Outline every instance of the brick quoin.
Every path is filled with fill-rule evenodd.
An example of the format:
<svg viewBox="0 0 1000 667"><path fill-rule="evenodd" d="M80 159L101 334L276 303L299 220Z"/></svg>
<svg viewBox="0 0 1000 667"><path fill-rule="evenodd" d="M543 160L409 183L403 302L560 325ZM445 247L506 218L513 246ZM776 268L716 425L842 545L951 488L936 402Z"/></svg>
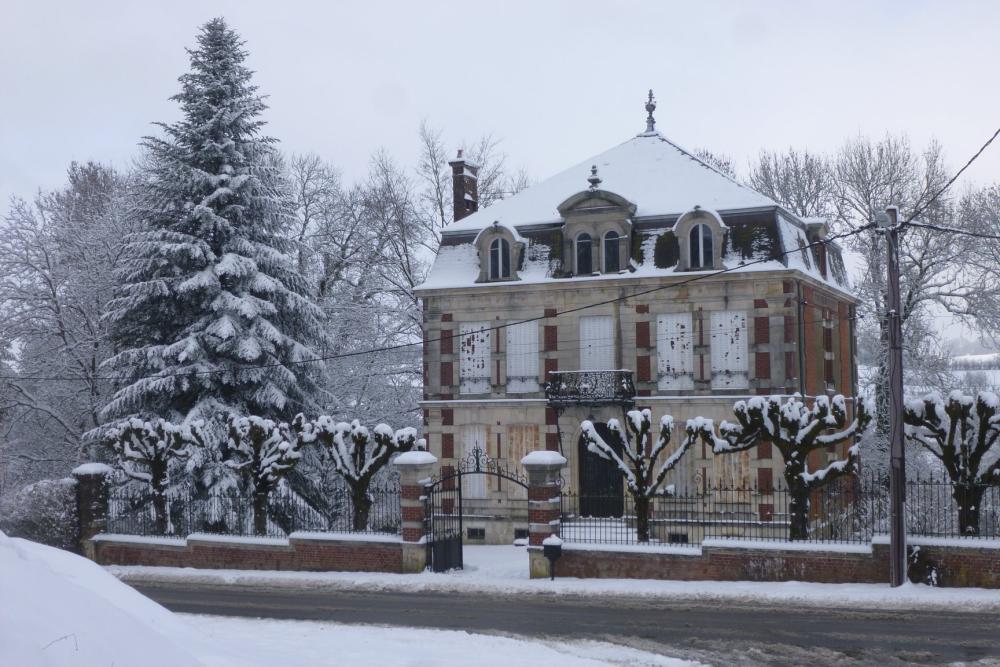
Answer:
<svg viewBox="0 0 1000 667"><path fill-rule="evenodd" d="M755 344L768 344L770 341L770 319L766 316L759 316L754 318Z"/></svg>
<svg viewBox="0 0 1000 667"><path fill-rule="evenodd" d="M401 507L401 517L402 521L422 521L424 518L424 512L422 507L409 506L411 507Z"/></svg>
<svg viewBox="0 0 1000 667"><path fill-rule="evenodd" d="M558 371L558 359L544 359L544 369L546 381L548 378L548 374L553 373Z"/></svg>
<svg viewBox="0 0 1000 667"><path fill-rule="evenodd" d="M754 309L768 309L768 303L766 299L761 299L759 298L754 300Z"/></svg>
<svg viewBox="0 0 1000 667"><path fill-rule="evenodd" d="M558 425L558 419L556 411L552 408L546 407L546 425Z"/></svg>
<svg viewBox="0 0 1000 667"><path fill-rule="evenodd" d="M441 330L440 335L440 354L453 354L453 340L454 342L453 334L453 330L447 329L449 330Z"/></svg>
<svg viewBox="0 0 1000 667"><path fill-rule="evenodd" d="M759 379L771 379L771 373L770 352L755 352L755 377Z"/></svg>
<svg viewBox="0 0 1000 667"><path fill-rule="evenodd" d="M650 323L646 321L635 322L636 334L636 347L650 347Z"/></svg>
<svg viewBox="0 0 1000 667"><path fill-rule="evenodd" d="M651 372L650 355L643 355L636 358L637 374L636 378L638 382L651 382Z"/></svg>
<svg viewBox="0 0 1000 667"><path fill-rule="evenodd" d="M442 408L441 413L442 425L447 426L453 425L454 421L454 410L450 408Z"/></svg>
<svg viewBox="0 0 1000 667"><path fill-rule="evenodd" d="M441 447L441 452L442 458L454 458L454 433L443 433L441 437L442 446Z"/></svg>
<svg viewBox="0 0 1000 667"><path fill-rule="evenodd" d="M443 313L441 316L441 321L444 322L451 322L453 321L453 317L451 313Z"/></svg>
<svg viewBox="0 0 1000 667"><path fill-rule="evenodd" d="M407 500L419 500L424 494L424 488L419 485L401 485L400 489L401 497Z"/></svg>
<svg viewBox="0 0 1000 667"><path fill-rule="evenodd" d="M452 385L453 375L453 363L449 361L442 361L440 364L440 384L443 391Z"/></svg>
<svg viewBox="0 0 1000 667"><path fill-rule="evenodd" d="M638 314L649 314L649 304L637 304L635 307L635 312Z"/></svg>
<svg viewBox="0 0 1000 667"><path fill-rule="evenodd" d="M558 312L556 308L545 308L544 311L544 317L549 318L556 317Z"/></svg>
<svg viewBox="0 0 1000 667"><path fill-rule="evenodd" d="M784 341L786 343L796 343L795 319L792 315L785 315L783 319Z"/></svg>
<svg viewBox="0 0 1000 667"><path fill-rule="evenodd" d="M556 433L545 433L545 444L546 450L551 451L559 451L559 435Z"/></svg>
<svg viewBox="0 0 1000 667"><path fill-rule="evenodd" d="M558 329L556 325L545 325L543 328L543 351L545 352L558 351Z"/></svg>

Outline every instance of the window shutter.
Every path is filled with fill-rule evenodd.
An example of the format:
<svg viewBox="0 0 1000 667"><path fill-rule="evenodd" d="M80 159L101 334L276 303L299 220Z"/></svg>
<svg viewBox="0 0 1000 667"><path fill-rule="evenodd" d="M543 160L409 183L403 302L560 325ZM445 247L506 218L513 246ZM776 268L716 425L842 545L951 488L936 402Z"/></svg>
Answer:
<svg viewBox="0 0 1000 667"><path fill-rule="evenodd" d="M506 326L506 359L507 393L521 393L538 391L539 387L538 378L539 371L538 326L536 322L523 322Z"/></svg>
<svg viewBox="0 0 1000 667"><path fill-rule="evenodd" d="M711 388L716 389L744 389L749 387L747 340L747 320L746 313L742 311L716 311L711 313L710 323L711 367Z"/></svg>
<svg viewBox="0 0 1000 667"><path fill-rule="evenodd" d="M491 344L489 326L490 322L478 322L461 324L460 363L460 394L477 394L490 393L490 360Z"/></svg>
<svg viewBox="0 0 1000 667"><path fill-rule="evenodd" d="M611 316L586 316L580 318L580 370L614 370L614 349L613 322Z"/></svg>
<svg viewBox="0 0 1000 667"><path fill-rule="evenodd" d="M693 354L692 317L691 313L660 314L657 318L656 333L658 358L657 367L658 389L663 390L686 390L693 389Z"/></svg>

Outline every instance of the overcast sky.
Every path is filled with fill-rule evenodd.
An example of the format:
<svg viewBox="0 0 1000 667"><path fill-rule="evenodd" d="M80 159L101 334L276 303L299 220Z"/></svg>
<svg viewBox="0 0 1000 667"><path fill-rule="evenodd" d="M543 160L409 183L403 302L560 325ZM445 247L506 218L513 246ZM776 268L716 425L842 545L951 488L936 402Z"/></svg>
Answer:
<svg viewBox="0 0 1000 667"><path fill-rule="evenodd" d="M125 166L141 136L154 131L151 121L176 119L176 105L166 98L175 93L199 24L221 14L245 37L261 91L269 96L269 130L289 152L315 151L340 167L349 179L363 175L370 152L381 145L407 163L416 159L416 130L423 117L444 129L451 144L491 131L501 138L511 161L539 179L618 143L643 129L645 90L653 88L658 99L658 129L682 145L707 148L733 156L741 168L759 149L795 146L828 151L854 133L908 132L916 144L939 138L953 164L963 161L1000 123L1000 88L994 67L1000 60L1000 2L644 2L363 2L61 2L2 0L0 19L0 199L59 185L69 161L92 159ZM973 181L1000 180L999 146L969 172Z"/></svg>

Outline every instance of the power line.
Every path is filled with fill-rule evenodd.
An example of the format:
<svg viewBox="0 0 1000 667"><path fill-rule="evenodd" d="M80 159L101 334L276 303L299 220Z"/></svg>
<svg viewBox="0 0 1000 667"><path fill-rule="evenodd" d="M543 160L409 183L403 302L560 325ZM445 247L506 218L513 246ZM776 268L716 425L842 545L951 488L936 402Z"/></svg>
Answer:
<svg viewBox="0 0 1000 667"><path fill-rule="evenodd" d="M910 222L906 225L910 227L923 228L943 232L968 236L978 238L992 240L1000 240L1000 235L986 234L963 229L946 226L927 223Z"/></svg>

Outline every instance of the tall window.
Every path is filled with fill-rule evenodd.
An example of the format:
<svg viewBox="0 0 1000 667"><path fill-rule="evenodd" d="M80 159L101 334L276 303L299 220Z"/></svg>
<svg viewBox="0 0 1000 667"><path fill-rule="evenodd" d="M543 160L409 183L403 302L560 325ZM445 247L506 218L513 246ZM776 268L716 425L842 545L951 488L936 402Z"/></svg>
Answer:
<svg viewBox="0 0 1000 667"><path fill-rule="evenodd" d="M698 268L711 267L713 260L713 239L711 230L706 224L697 224L691 229L690 236L690 268Z"/></svg>
<svg viewBox="0 0 1000 667"><path fill-rule="evenodd" d="M490 245L490 269L489 276L491 280L497 280L510 278L511 274L510 257L510 244L505 238L495 238Z"/></svg>
<svg viewBox="0 0 1000 667"><path fill-rule="evenodd" d="M515 393L534 392L539 390L539 361L538 324L534 322L512 323L506 327L506 353L507 393Z"/></svg>
<svg viewBox="0 0 1000 667"><path fill-rule="evenodd" d="M604 262L604 273L617 273L620 269L619 244L620 238L616 231L609 231L604 238L604 246L603 250Z"/></svg>
<svg viewBox="0 0 1000 667"><path fill-rule="evenodd" d="M490 392L491 384L491 339L490 322L461 323L460 330L461 339L460 348L460 365L459 370L461 394L481 394Z"/></svg>
<svg viewBox="0 0 1000 667"><path fill-rule="evenodd" d="M591 236L585 232L576 237L576 275L589 275L593 273L592 252L592 243Z"/></svg>

